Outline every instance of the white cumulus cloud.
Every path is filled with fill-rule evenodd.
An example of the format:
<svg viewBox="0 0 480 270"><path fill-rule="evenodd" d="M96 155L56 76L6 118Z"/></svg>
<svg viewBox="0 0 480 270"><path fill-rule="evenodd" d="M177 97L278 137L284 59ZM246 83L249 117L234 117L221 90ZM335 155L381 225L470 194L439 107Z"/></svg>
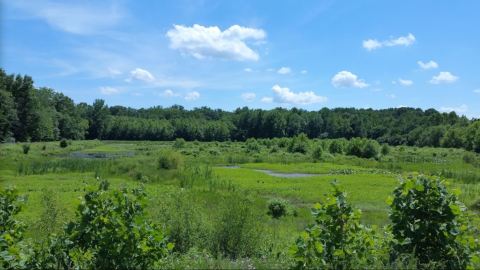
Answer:
<svg viewBox="0 0 480 270"><path fill-rule="evenodd" d="M249 102L254 100L256 98L256 94L251 92L246 92L248 93L244 93L241 95L242 99Z"/></svg>
<svg viewBox="0 0 480 270"><path fill-rule="evenodd" d="M432 78L430 81L431 84L445 84L452 83L458 80L460 78L456 76L447 71L448 72L441 72L437 75L432 77Z"/></svg>
<svg viewBox="0 0 480 270"><path fill-rule="evenodd" d="M457 107L442 107L441 106L440 111L445 112L452 112L452 111L457 113L458 114L462 114L467 112L468 110L468 106L465 104L463 104Z"/></svg>
<svg viewBox="0 0 480 270"><path fill-rule="evenodd" d="M307 70L303 70L302 69L301 74L307 74L309 72Z"/></svg>
<svg viewBox="0 0 480 270"><path fill-rule="evenodd" d="M364 88L368 86L368 84L364 82L364 80L358 78L358 76L349 71L344 70L337 73L331 80L332 85L337 88L342 87Z"/></svg>
<svg viewBox="0 0 480 270"><path fill-rule="evenodd" d="M250 68L245 68L244 71L247 72L252 72L254 71Z"/></svg>
<svg viewBox="0 0 480 270"><path fill-rule="evenodd" d="M476 89L472 91L475 93L480 94L480 89Z"/></svg>
<svg viewBox="0 0 480 270"><path fill-rule="evenodd" d="M276 73L284 75L287 74L291 73L291 69L288 67L282 67L276 71L278 72Z"/></svg>
<svg viewBox="0 0 480 270"><path fill-rule="evenodd" d="M431 60L427 62L419 61L417 61L417 63L420 67L421 68L425 70L431 69L435 69L439 67L438 63L434 62L436 61Z"/></svg>
<svg viewBox="0 0 480 270"><path fill-rule="evenodd" d="M119 89L112 87L107 86L105 87L101 87L99 88L100 92L104 95L110 95L119 94L121 91Z"/></svg>
<svg viewBox="0 0 480 270"><path fill-rule="evenodd" d="M272 89L275 95L274 100L279 103L298 104L302 105L327 102L327 97L320 96L316 95L313 91L299 92L294 92L289 89L285 87L281 87L278 85L273 85Z"/></svg>
<svg viewBox="0 0 480 270"><path fill-rule="evenodd" d="M134 79L146 82L151 82L155 81L155 77L147 70L140 68L136 68L130 72L130 78L126 80L128 81L132 81L130 80Z"/></svg>
<svg viewBox="0 0 480 270"><path fill-rule="evenodd" d="M365 40L362 42L363 48L364 48L369 51L370 51L384 47L405 46L411 46L416 40L415 36L413 34L409 33L409 34L405 36L401 36L397 38L391 38L387 40L381 41L376 40L378 39L371 39Z"/></svg>
<svg viewBox="0 0 480 270"><path fill-rule="evenodd" d="M404 79L399 78L398 81L399 84L403 86L409 86L413 85L413 81L412 80Z"/></svg>
<svg viewBox="0 0 480 270"><path fill-rule="evenodd" d="M265 39L266 35L265 31L261 29L251 28L234 25L223 31L217 26L206 27L195 23L193 26L174 25L174 28L169 30L166 35L170 40L170 48L178 50L183 53L188 54L198 59L211 58L216 58L231 59L239 61L244 61L246 60L255 61L259 59L258 53L248 46L246 41L250 40L259 41Z"/></svg>
<svg viewBox="0 0 480 270"><path fill-rule="evenodd" d="M192 91L192 92L187 93L184 98L184 99L188 101L192 101L196 100L200 98L200 93L196 91Z"/></svg>

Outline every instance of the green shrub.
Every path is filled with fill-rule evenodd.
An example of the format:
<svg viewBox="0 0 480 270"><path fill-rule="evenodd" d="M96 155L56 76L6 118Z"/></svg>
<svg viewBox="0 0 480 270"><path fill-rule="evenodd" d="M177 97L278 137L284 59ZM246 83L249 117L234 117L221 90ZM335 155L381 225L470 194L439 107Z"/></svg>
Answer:
<svg viewBox="0 0 480 270"><path fill-rule="evenodd" d="M208 248L209 236L211 232L211 226L207 219L203 217L203 213L198 203L195 203L195 198L192 193L183 190L182 192L176 193L161 200L164 202L160 214L160 218L168 231L169 239L174 245L173 252L185 253L195 247L201 248L203 249Z"/></svg>
<svg viewBox="0 0 480 270"><path fill-rule="evenodd" d="M316 161L321 159L323 154L323 148L319 145L315 147L312 153L312 156L313 160L317 160Z"/></svg>
<svg viewBox="0 0 480 270"><path fill-rule="evenodd" d="M346 200L346 195L334 181L333 186L334 190L332 195L327 197L323 204L317 203L312 210L312 214L314 218L314 224L307 227L306 229L297 240L295 245L291 249L296 263L296 267L302 269L347 269L371 267L375 259L371 254L377 252L381 253L381 250L375 250L375 243L373 233L368 229L360 224L360 210L354 210Z"/></svg>
<svg viewBox="0 0 480 270"><path fill-rule="evenodd" d="M68 146L68 142L67 140L63 138L63 140L62 138L59 144L61 148L66 148Z"/></svg>
<svg viewBox="0 0 480 270"><path fill-rule="evenodd" d="M278 219L279 218L287 215L289 205L287 201L282 199L271 199L268 203L268 210L267 214L274 218Z"/></svg>
<svg viewBox="0 0 480 270"><path fill-rule="evenodd" d="M182 167L184 163L184 161L183 157L180 153L173 151L164 150L159 153L158 164L158 168L161 169L165 169L169 170L174 169L178 169Z"/></svg>
<svg viewBox="0 0 480 270"><path fill-rule="evenodd" d="M463 156L462 158L465 163L470 164L475 164L476 159L475 154L468 152L466 152Z"/></svg>
<svg viewBox="0 0 480 270"><path fill-rule="evenodd" d="M384 156L388 155L391 151L391 150L388 144L383 144L381 150L381 154Z"/></svg>
<svg viewBox="0 0 480 270"><path fill-rule="evenodd" d="M184 147L186 142L185 139L181 138L176 138L173 144L173 146L174 148L179 149Z"/></svg>
<svg viewBox="0 0 480 270"><path fill-rule="evenodd" d="M261 151L260 150L260 146L255 138L251 138L247 139L245 144L246 146L247 152L253 153Z"/></svg>
<svg viewBox="0 0 480 270"><path fill-rule="evenodd" d="M214 232L211 239L212 253L217 256L222 256L234 259L253 256L259 252L261 243L263 243L262 238L263 232L258 214L253 211L254 207L249 199L243 197L238 194L232 194L223 202L224 208L221 209L219 218L215 225Z"/></svg>
<svg viewBox="0 0 480 270"><path fill-rule="evenodd" d="M0 269L21 269L26 267L28 260L28 253L26 248L22 243L25 226L20 222L14 219L14 216L20 212L21 208L22 198L18 195L16 190L11 188L3 189L0 188Z"/></svg>
<svg viewBox="0 0 480 270"><path fill-rule="evenodd" d="M370 141L367 141L363 149L362 153L362 157L367 158L377 158L379 154L379 146L377 142L372 140L368 140Z"/></svg>
<svg viewBox="0 0 480 270"><path fill-rule="evenodd" d="M342 154L344 150L343 149L343 145L340 141L336 140L334 140L330 143L329 148L329 152L332 154Z"/></svg>
<svg viewBox="0 0 480 270"><path fill-rule="evenodd" d="M23 154L25 154L25 155L29 153L30 149L30 145L28 144L23 144L22 146Z"/></svg>
<svg viewBox="0 0 480 270"><path fill-rule="evenodd" d="M173 244L168 244L165 236L157 225L145 220L143 209L144 209L145 193L141 188L129 190L125 189L109 191L109 182L101 181L97 190L89 188L77 210L75 220L69 223L65 230L65 234L57 238L53 238L50 250L46 251L47 255L43 256L44 260L37 264L39 268L48 269L56 268L65 269L145 269L152 268L155 262L167 255L169 249L173 248Z"/></svg>
<svg viewBox="0 0 480 270"><path fill-rule="evenodd" d="M348 155L354 155L352 156L362 157L363 155L363 146L364 148L363 140L358 138L353 138L355 139L351 139L348 145L347 152Z"/></svg>
<svg viewBox="0 0 480 270"><path fill-rule="evenodd" d="M390 219L392 223L391 228L394 239L392 243L392 258L395 259L402 255L411 254L416 258L418 268L432 267L450 269L465 269L470 260L466 247L459 242L458 237L466 227L462 223L462 217L465 207L460 203L455 195L448 192L444 183L437 179L433 180L423 176L406 179L393 191L394 198L389 200L391 207Z"/></svg>
<svg viewBox="0 0 480 270"><path fill-rule="evenodd" d="M303 154L307 153L309 144L308 145L309 142L308 137L303 133L300 134L292 138L288 146L288 151L292 153L303 153Z"/></svg>

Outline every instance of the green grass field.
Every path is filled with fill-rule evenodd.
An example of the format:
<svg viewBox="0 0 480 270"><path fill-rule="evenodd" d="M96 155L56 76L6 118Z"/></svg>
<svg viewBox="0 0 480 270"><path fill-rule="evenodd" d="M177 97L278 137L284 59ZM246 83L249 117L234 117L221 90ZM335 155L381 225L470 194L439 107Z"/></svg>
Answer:
<svg viewBox="0 0 480 270"><path fill-rule="evenodd" d="M397 147L388 155L376 160L369 160L343 155L329 155L321 160L313 161L309 154L288 153L284 148L271 154L271 147L262 145L256 153L248 152L244 143L227 142L223 143L188 142L180 148L175 148L172 142L73 141L67 148L60 148L58 142L32 143L28 154L23 154L21 144L0 144L0 180L2 187L14 186L28 198L19 217L27 226L27 236L34 239L44 237L37 232L37 224L42 222L41 218L44 208L41 197L52 196L61 214L55 230L60 230L64 223L73 218L87 184L96 184L96 178L108 179L114 187L144 185L148 195L147 215L168 227L168 215L178 207L189 213L189 220L197 220L203 227L214 228L216 220L227 198L233 194L249 199L250 204L270 239L274 239L271 245L278 252L287 250L298 235L311 220L310 209L314 203L319 202L331 190L330 183L336 180L346 189L349 201L363 212L362 223L380 226L389 224L387 198L398 184L401 177L419 174L439 175L442 170L450 172L449 176L454 175L480 175L478 164L467 164L462 160L465 150ZM480 183L469 178L461 179L442 177L450 182L450 188L461 190L461 200L473 211L477 211L480 198ZM267 216L267 202L274 198L282 198L290 203L296 214L275 220ZM158 169L158 155L162 150L169 149L181 153L185 163L181 168L172 170ZM278 173L306 173L312 176L293 178L272 176L260 170L268 170ZM100 154L105 155L80 158L71 153Z"/></svg>

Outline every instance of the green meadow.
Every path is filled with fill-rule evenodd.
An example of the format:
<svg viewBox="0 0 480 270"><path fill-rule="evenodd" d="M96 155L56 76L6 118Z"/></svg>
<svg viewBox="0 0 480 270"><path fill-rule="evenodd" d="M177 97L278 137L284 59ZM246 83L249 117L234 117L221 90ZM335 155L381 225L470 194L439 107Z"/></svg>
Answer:
<svg viewBox="0 0 480 270"><path fill-rule="evenodd" d="M58 142L31 143L28 153L24 153L22 144L2 144L0 150L0 182L3 187L15 187L26 199L18 217L27 227L26 236L40 242L46 237L41 229L46 207L55 208L58 214L50 225L50 231L60 232L65 224L75 217L75 211L89 185L96 185L100 178L108 180L113 188L143 186L147 194L147 216L160 224L172 235L181 255L173 261L165 262L164 267L204 267L225 268L246 267L250 264L260 268L270 266L287 267L291 262L288 253L289 248L308 224L312 222L310 210L315 203L320 202L331 190L331 182L336 181L343 187L351 204L362 211L361 223L381 228L389 224L389 207L386 201L402 178L423 174L440 178L446 181L450 190L459 190L461 199L472 213L477 213L480 205L480 181L475 180L480 176L479 156L463 150L435 148L391 147L390 151L376 158L368 159L340 154L332 154L325 150L320 156L312 157L312 149L326 144L320 140L309 140L307 153L292 152L271 140L258 140L252 148L252 142L185 142L105 141L71 141L66 148L61 148ZM255 231L261 232L261 243L254 243L260 254L243 254L250 260L227 260L221 256L209 257L213 249L206 245L218 231L221 222L238 201L245 201L253 218ZM267 214L269 201L281 198L288 203L289 215L275 220ZM175 165L165 169L160 165L161 155L174 156ZM192 253L203 258L195 265L190 257ZM50 198L53 203L46 204L46 197ZM255 237L253 232L244 237Z"/></svg>

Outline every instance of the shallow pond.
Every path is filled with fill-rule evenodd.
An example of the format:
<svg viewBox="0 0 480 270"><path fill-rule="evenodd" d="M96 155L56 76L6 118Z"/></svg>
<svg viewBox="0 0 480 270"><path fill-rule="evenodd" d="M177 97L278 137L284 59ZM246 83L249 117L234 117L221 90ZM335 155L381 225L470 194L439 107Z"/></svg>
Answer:
<svg viewBox="0 0 480 270"><path fill-rule="evenodd" d="M255 171L262 172L268 175L276 177L289 178L294 178L309 177L318 176L321 174L317 174L299 173L286 173L276 172L269 170L259 169L255 169Z"/></svg>
<svg viewBox="0 0 480 270"><path fill-rule="evenodd" d="M264 173L271 176L285 178L295 178L310 177L322 175L322 174L299 173L289 173L275 172L271 170L261 169L250 169L252 170ZM241 167L234 165L230 165L228 166L222 166L222 168L237 169Z"/></svg>
<svg viewBox="0 0 480 270"><path fill-rule="evenodd" d="M134 152L130 152L112 153L97 153L79 152L73 152L69 154L70 157L77 158L96 159L114 158L125 157L129 157L134 156Z"/></svg>

